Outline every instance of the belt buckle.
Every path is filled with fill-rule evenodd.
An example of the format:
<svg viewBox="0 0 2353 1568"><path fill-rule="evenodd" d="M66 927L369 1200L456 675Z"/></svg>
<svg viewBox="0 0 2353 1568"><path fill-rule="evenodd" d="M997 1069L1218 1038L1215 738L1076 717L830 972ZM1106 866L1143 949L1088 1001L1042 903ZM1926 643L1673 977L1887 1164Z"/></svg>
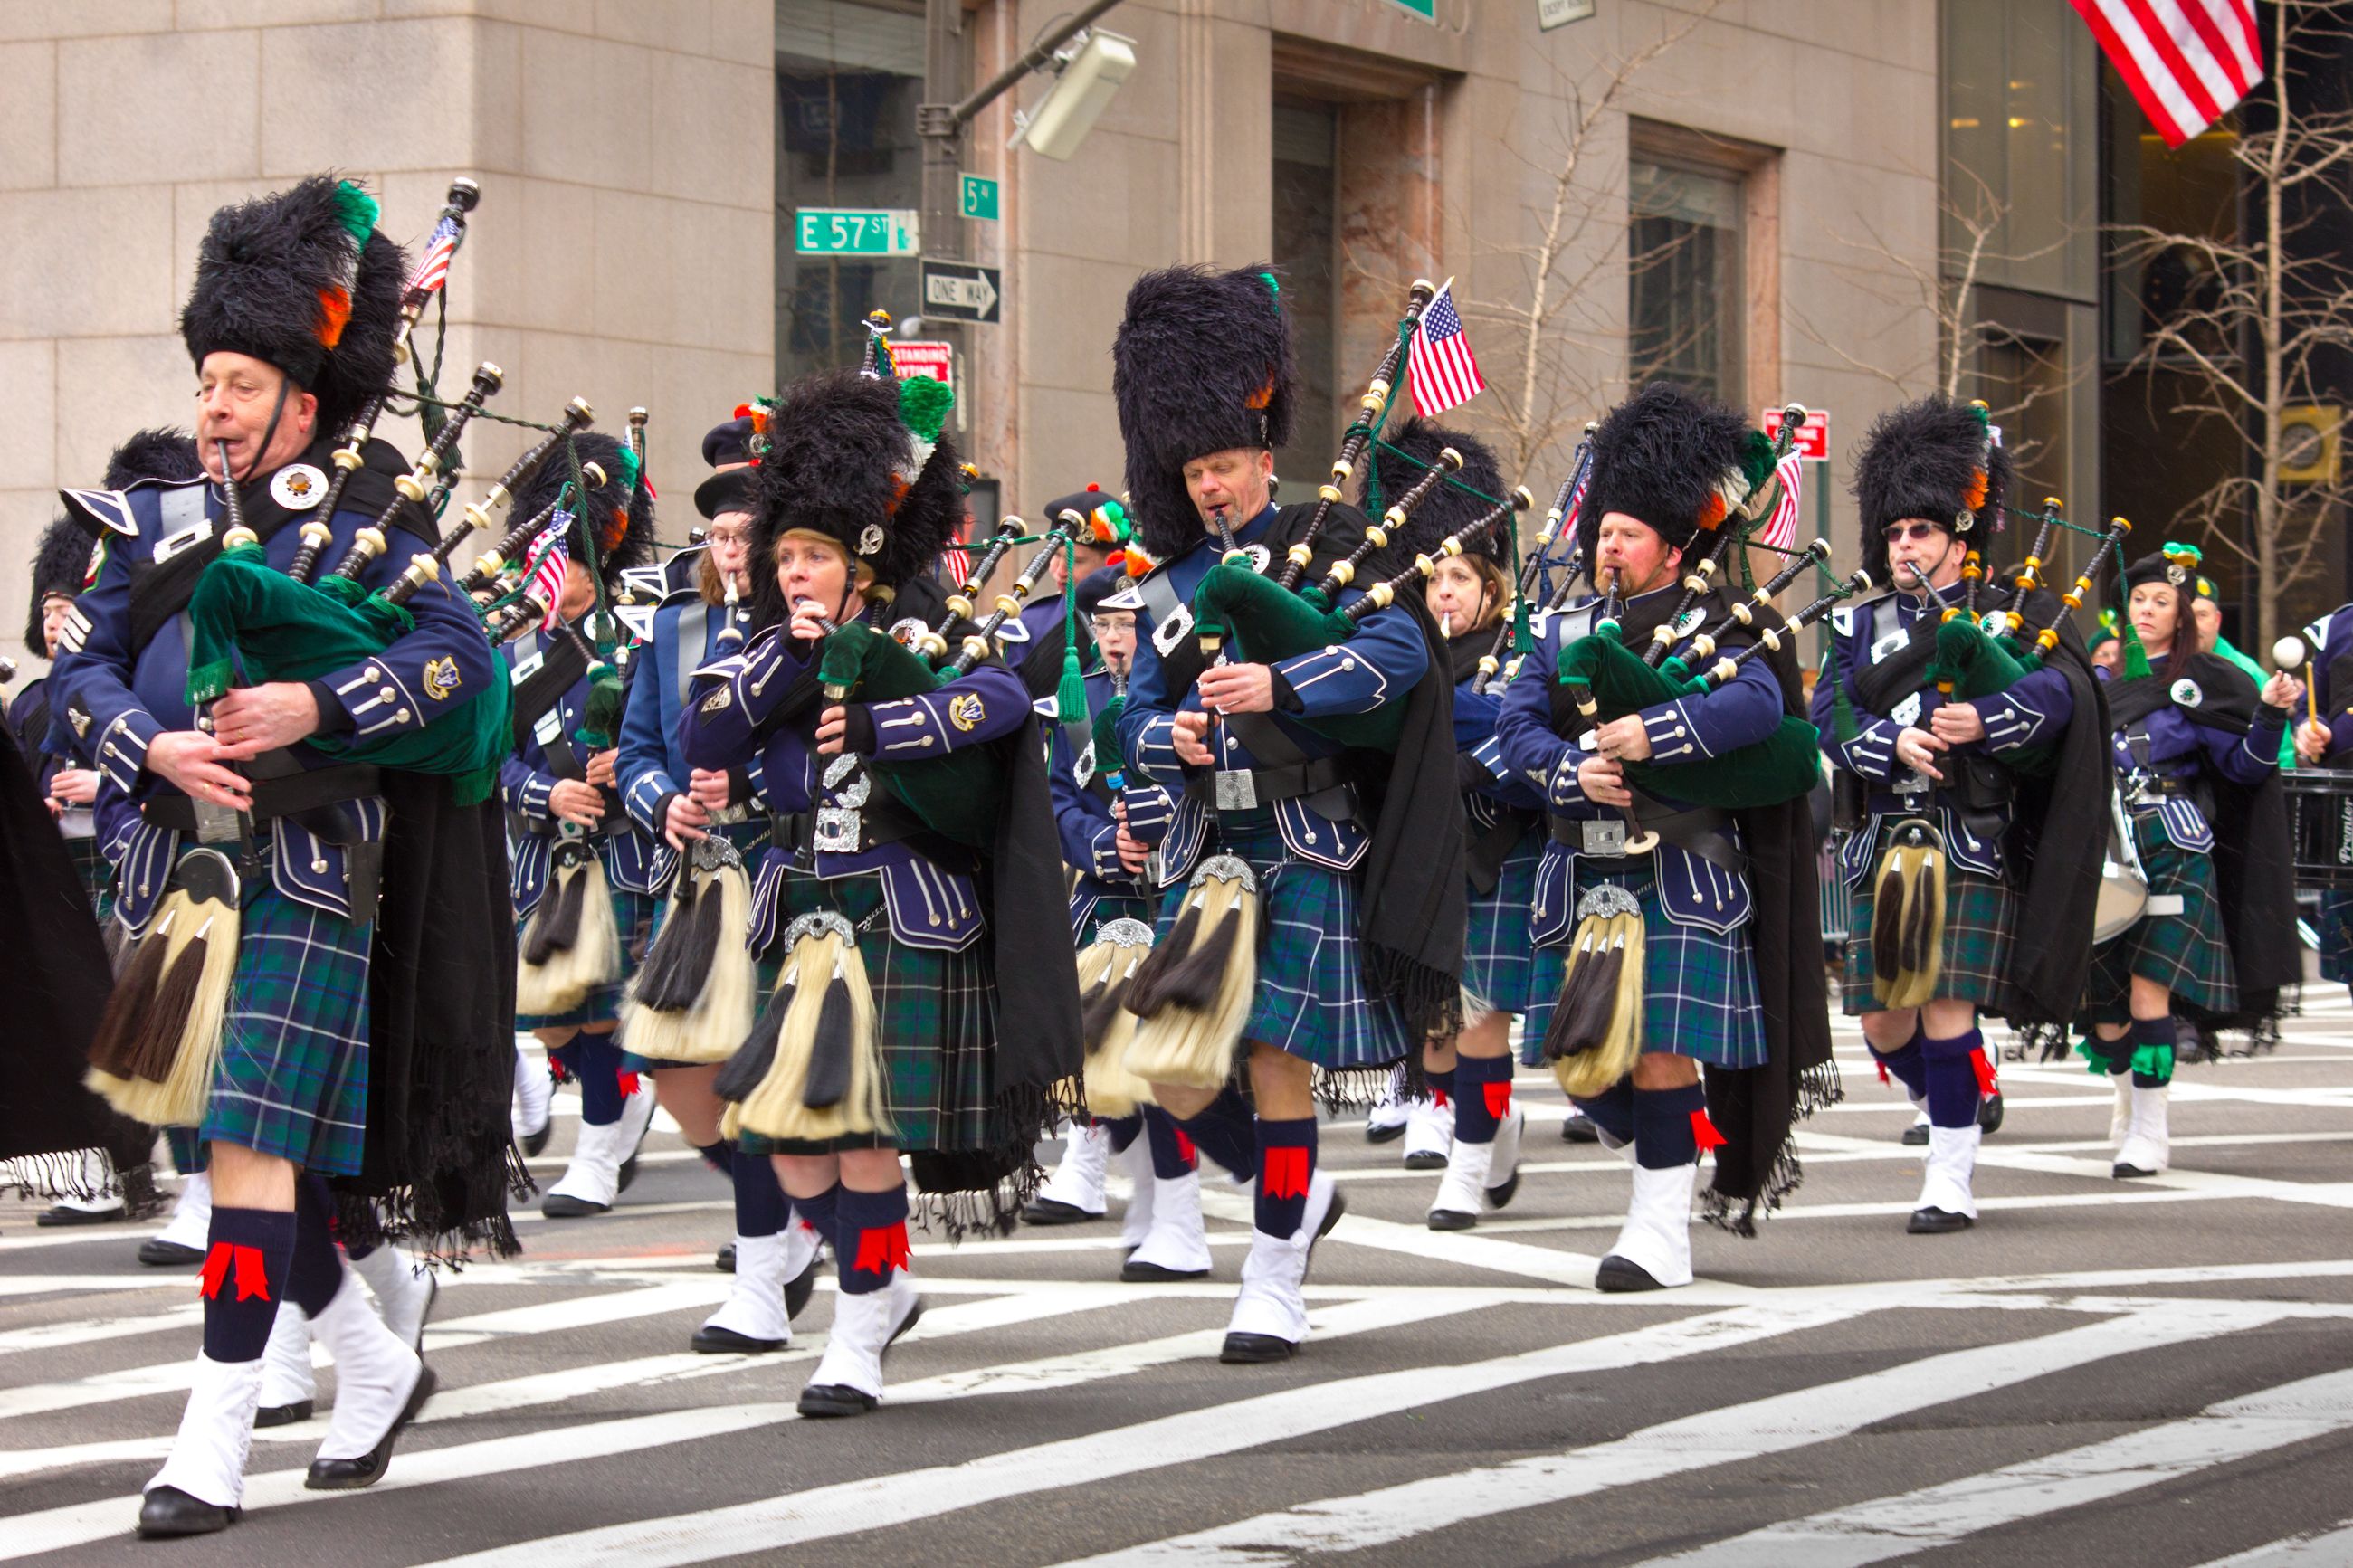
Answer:
<svg viewBox="0 0 2353 1568"><path fill-rule="evenodd" d="M1627 853L1627 825L1621 818L1588 819L1581 824L1582 843L1581 851L1585 855L1603 858L1624 858Z"/></svg>
<svg viewBox="0 0 2353 1568"><path fill-rule="evenodd" d="M749 819L750 812L749 805L732 805L712 810L709 814L709 821L712 826L728 826L741 825Z"/></svg>
<svg viewBox="0 0 2353 1568"><path fill-rule="evenodd" d="M811 843L814 849L828 853L855 853L859 850L862 826L862 813L857 809L840 806L821 806L816 812Z"/></svg>
<svg viewBox="0 0 2353 1568"><path fill-rule="evenodd" d="M1253 774L1246 770L1219 770L1213 774L1215 808L1222 812L1253 810L1259 805Z"/></svg>
<svg viewBox="0 0 2353 1568"><path fill-rule="evenodd" d="M236 809L215 802L191 797L197 841L204 844L217 844L236 841L241 837L239 814Z"/></svg>

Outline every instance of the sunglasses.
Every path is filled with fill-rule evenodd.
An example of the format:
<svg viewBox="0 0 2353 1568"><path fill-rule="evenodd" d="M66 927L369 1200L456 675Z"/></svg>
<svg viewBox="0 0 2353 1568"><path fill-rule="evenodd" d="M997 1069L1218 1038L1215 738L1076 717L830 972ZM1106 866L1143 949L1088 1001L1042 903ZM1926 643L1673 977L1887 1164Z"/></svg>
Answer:
<svg viewBox="0 0 2353 1568"><path fill-rule="evenodd" d="M1883 540L1891 544L1908 538L1915 541L1924 540L1938 530L1936 524L1924 521L1915 521L1908 524L1891 525L1883 530Z"/></svg>

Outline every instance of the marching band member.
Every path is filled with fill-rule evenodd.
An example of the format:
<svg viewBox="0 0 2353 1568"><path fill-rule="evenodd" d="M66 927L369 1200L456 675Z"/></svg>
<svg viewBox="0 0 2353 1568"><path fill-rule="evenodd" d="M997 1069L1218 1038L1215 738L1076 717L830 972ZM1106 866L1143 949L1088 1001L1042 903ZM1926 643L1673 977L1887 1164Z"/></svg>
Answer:
<svg viewBox="0 0 2353 1568"><path fill-rule="evenodd" d="M562 551L562 586L540 624L501 647L512 692L517 751L501 769L501 792L507 814L520 959L517 1027L535 1034L546 1047L551 1070L580 1085L583 1121L567 1167L541 1200L542 1214L558 1219L605 1214L634 1178L637 1154L655 1108L654 1094L624 1064L615 1037L624 990L650 939L659 840L620 809L613 721L601 711L618 679L596 656L597 616L621 589L624 573L653 559L654 500L628 446L611 436L589 432L570 438L586 495L573 494L574 464L562 458L543 463L514 498L516 514L533 518L554 504L562 532L550 528L532 549Z"/></svg>
<svg viewBox="0 0 2353 1568"><path fill-rule="evenodd" d="M1251 1246L1220 1360L1242 1364L1288 1359L1307 1335L1303 1288L1314 1243L1342 1214L1341 1194L1316 1160L1315 1074L1387 1070L1459 1004L1461 922L1461 835L1445 681L1435 674L1419 606L1398 603L1365 616L1350 640L1270 663L1213 661L1193 634L1192 595L1230 543L1263 575L1303 545L1311 558L1354 547L1366 521L1335 502L1326 539L1304 538L1314 505L1275 506L1270 493L1273 452L1292 433L1294 370L1288 319L1261 268L1220 273L1181 268L1145 275L1131 289L1114 348L1114 389L1127 455L1128 507L1144 546L1161 563L1116 604L1136 607L1137 651L1118 736L1131 772L1183 794L1161 849L1163 947L1198 924L1204 938L1189 961L1172 952L1172 980L1223 953L1212 990L1221 997L1250 978L1235 1045L1219 1005L1205 1054L1234 1054L1253 1095L1248 1105L1234 1089L1152 1079L1155 1097L1201 1152L1256 1187ZM1392 757L1343 746L1317 724L1400 705L1406 735ZM1202 921L1190 883L1198 867L1233 912ZM1269 937L1260 945L1239 926L1248 899ZM1379 818L1357 781L1387 777Z"/></svg>
<svg viewBox="0 0 2353 1568"><path fill-rule="evenodd" d="M750 537L755 506L756 472L749 464L753 418L741 414L706 435L702 451L715 470L698 486L694 501L706 519L704 546L694 554L691 586L666 597L654 615L651 636L636 652L619 745L617 783L630 819L658 845L655 881L682 889L693 879L695 858L723 843L736 865L722 874L742 878L744 865L757 865L768 837L754 768L721 771L691 768L678 740L692 672L740 647L749 628ZM692 1337L692 1348L713 1354L779 1351L791 1342L789 1321L815 1287L819 1237L811 1226L793 1223L771 1158L740 1153L720 1130L724 1105L712 1087L725 1056L740 1044L749 1020L697 994L673 1027L704 1033L691 1062L652 1056L655 1027L638 1023L643 994L635 997L622 1036L628 1068L650 1073L659 1101L712 1167L731 1178L734 1213L731 1295ZM699 956L706 987L726 985L744 931L716 928L708 934L716 951ZM676 905L665 900L656 908L656 948Z"/></svg>
<svg viewBox="0 0 2353 1568"><path fill-rule="evenodd" d="M1933 396L1889 411L1870 428L1856 469L1866 571L1891 588L1833 611L1833 658L1810 709L1827 755L1865 791L1865 818L1841 851L1853 910L1844 957L1842 1010L1859 1020L1875 1061L1927 1115L1926 1173L1908 1232L1947 1234L1975 1224L1972 1171L1995 1077L1979 1025L1982 1013L2026 1023L2062 1015L2080 988L2089 955L2089 909L2052 900L2086 897L2097 875L2097 832L2060 839L2042 830L2051 786L2021 788L2019 759L2054 753L2093 697L2088 662L2068 637L2045 664L1997 695L1963 702L1940 696L1932 665L1943 611L1976 594L1963 570L1989 552L2009 493L2010 461L1979 409ZM1881 884L1899 857L1912 855L1915 833L1936 845L1942 860L1937 948L1885 974L1874 963L1898 944L1873 942L1874 912L1886 901L1885 921L1900 921L1905 899ZM2096 752L2080 743L2069 750L2069 783L2088 801L2103 791ZM2019 861L2022 845L2041 845L2041 863ZM2044 933L2035 944L2020 941L2026 929Z"/></svg>
<svg viewBox="0 0 2353 1568"><path fill-rule="evenodd" d="M354 1179L426 1227L505 1237L503 1213L443 1206L505 1192L505 1128L483 1115L507 1090L509 980L490 963L502 871L493 807L459 807L445 778L343 758L344 752L413 734L490 689L497 666L470 603L436 584L408 601L415 626L375 655L322 679L235 688L199 716L186 700L190 661L174 617L222 547L230 485L270 564L284 571L323 496L337 435L389 386L406 263L398 247L374 230L375 203L353 185L322 177L216 212L203 243L181 329L196 371L200 481L67 494L68 510L106 538L109 561L69 616L55 680L61 720L142 813L122 858L116 917L146 942L117 986L117 1001L150 1032L177 1031L175 1064L216 1056L197 1134L209 1153L212 1204L204 1287L205 1348L171 1457L145 1489L138 1528L149 1536L216 1532L237 1521L266 1343L281 1295L304 1311L340 1369L334 1414L306 1484L324 1490L370 1485L384 1475L397 1433L434 1388L434 1374L368 1305L334 1249L322 1177ZM396 510L399 455L371 442L332 517L324 558L339 562L380 514L395 524L379 556L351 555L364 587L386 587L433 541L433 521L413 507ZM223 995L206 977L185 1020L142 985L148 951L166 952L155 919L165 902L201 928L167 940L211 971L225 928L238 931ZM422 944L372 952L375 931L420 920L416 903L429 886L435 908ZM449 1092L426 1100L384 1097L393 1125L373 1121L370 1080L444 1084Z"/></svg>
<svg viewBox="0 0 2353 1568"><path fill-rule="evenodd" d="M2112 1172L2118 1179L2153 1176L2169 1165L2168 1096L2177 1040L2176 1014L2202 1023L2263 1029L2278 1011L2278 989L2300 977L2286 823L2276 781L2280 737L2304 686L2285 671L2270 676L2262 689L2203 645L2192 609L2194 559L2170 545L2127 568L2124 666L2107 686L2111 759L2149 889L2149 910L2126 931L2096 948L2083 1011L2091 1031L2082 1048L2092 1068L2115 1081L2122 1123Z"/></svg>
<svg viewBox="0 0 2353 1568"><path fill-rule="evenodd" d="M755 632L743 651L696 672L680 738L684 763L718 773L759 763L773 825L753 900L751 944L776 991L748 1041L718 1079L745 1154L771 1154L796 1213L833 1239L840 1285L826 1352L798 1401L805 1416L861 1415L882 1397L882 1354L923 1310L908 1269L909 1199L899 1154L912 1153L916 1181L952 1214L967 1194L1026 1166L1043 1121L1046 1089L1077 1070L1076 999L1066 944L1042 916L1060 897L1040 743L1018 679L993 662L937 689L926 666L918 694L881 701L821 690L822 657L843 648L882 649L870 627L889 624L901 588L931 566L962 513L957 459L936 423L911 429L892 383L852 372L813 375L786 388L769 414L751 550ZM976 756L1004 795L997 853L949 841L908 801L924 770L945 767Z"/></svg>
<svg viewBox="0 0 2353 1568"><path fill-rule="evenodd" d="M2306 768L2353 769L2353 605L2339 607L2302 629L2314 679L2302 719L2293 727L2296 761ZM2322 977L2331 982L2353 984L2353 891L2333 889L2321 891L2318 928Z"/></svg>
<svg viewBox="0 0 2353 1568"><path fill-rule="evenodd" d="M1712 1205L1744 1205L1730 1225L1745 1229L1757 1205L1772 1206L1797 1179L1787 1142L1789 1118L1836 1094L1816 930L1818 898L1806 799L1740 813L1681 808L1630 791L1624 765L1688 766L1767 739L1796 702L1797 677L1766 658L1748 660L1730 682L1586 729L1556 678L1559 653L1596 622L1598 605L1548 616L1494 723L1501 758L1510 774L1540 782L1551 830L1536 876L1531 934L1538 948L1524 1047L1535 1066L1556 1008L1569 944L1584 921L1640 913L1639 1056L1630 1072L1578 1106L1634 1173L1627 1222L1597 1271L1599 1289L1626 1292L1681 1286L1693 1279L1688 1226L1701 1152L1720 1144ZM1703 526L1724 516L1723 488L1740 468L1746 426L1739 416L1668 384L1651 383L1610 413L1593 436L1592 474L1577 525L1588 574L1619 605L1626 646L1641 648L1674 609L1682 567ZM1630 812L1662 840L1646 856L1629 855ZM1742 1116L1721 1132L1709 1110L1717 1093ZM1694 606L1711 622L1724 606L1713 593Z"/></svg>

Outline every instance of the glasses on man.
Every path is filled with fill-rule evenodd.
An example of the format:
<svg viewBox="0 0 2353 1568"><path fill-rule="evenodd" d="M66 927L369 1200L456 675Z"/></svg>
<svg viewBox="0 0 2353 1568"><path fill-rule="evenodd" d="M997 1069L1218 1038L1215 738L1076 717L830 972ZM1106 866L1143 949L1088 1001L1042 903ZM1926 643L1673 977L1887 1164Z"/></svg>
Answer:
<svg viewBox="0 0 2353 1568"><path fill-rule="evenodd" d="M1936 524L1916 521L1908 524L1899 523L1887 526L1882 532L1885 541L1889 545L1906 539L1916 541L1925 540L1936 531Z"/></svg>
<svg viewBox="0 0 2353 1568"><path fill-rule="evenodd" d="M747 537L747 531L739 528L713 528L707 531L705 537L708 543L714 545L736 545L744 542Z"/></svg>

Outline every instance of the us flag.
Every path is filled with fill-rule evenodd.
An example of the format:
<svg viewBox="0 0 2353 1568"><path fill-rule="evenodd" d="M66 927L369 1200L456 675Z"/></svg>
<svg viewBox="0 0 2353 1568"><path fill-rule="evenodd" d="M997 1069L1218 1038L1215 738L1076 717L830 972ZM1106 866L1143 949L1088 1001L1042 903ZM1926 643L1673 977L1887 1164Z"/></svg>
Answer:
<svg viewBox="0 0 2353 1568"><path fill-rule="evenodd" d="M2178 148L2221 118L2264 79L2253 0L2071 0L2168 146Z"/></svg>
<svg viewBox="0 0 2353 1568"><path fill-rule="evenodd" d="M1776 467L1780 488L1773 510L1755 536L1756 542L1780 550L1792 549L1796 534L1804 460L1794 448Z"/></svg>
<svg viewBox="0 0 2353 1568"><path fill-rule="evenodd" d="M1427 307L1415 331L1409 360L1409 386L1416 412L1424 418L1433 417L1465 404L1483 390L1485 385L1464 333L1462 323L1451 300L1450 280Z"/></svg>
<svg viewBox="0 0 2353 1568"><path fill-rule="evenodd" d="M941 566L952 585L962 585L972 568L975 559L962 538L953 539L941 554ZM959 536L966 531L960 528Z"/></svg>
<svg viewBox="0 0 2353 1568"><path fill-rule="evenodd" d="M408 287L410 295L429 295L446 283L451 263L463 236L459 220L452 216L444 216L430 235L425 250Z"/></svg>
<svg viewBox="0 0 2353 1568"><path fill-rule="evenodd" d="M572 521L571 513L555 511L553 522L535 538L526 553L527 569L522 593L551 617L560 599L569 556L568 530Z"/></svg>

